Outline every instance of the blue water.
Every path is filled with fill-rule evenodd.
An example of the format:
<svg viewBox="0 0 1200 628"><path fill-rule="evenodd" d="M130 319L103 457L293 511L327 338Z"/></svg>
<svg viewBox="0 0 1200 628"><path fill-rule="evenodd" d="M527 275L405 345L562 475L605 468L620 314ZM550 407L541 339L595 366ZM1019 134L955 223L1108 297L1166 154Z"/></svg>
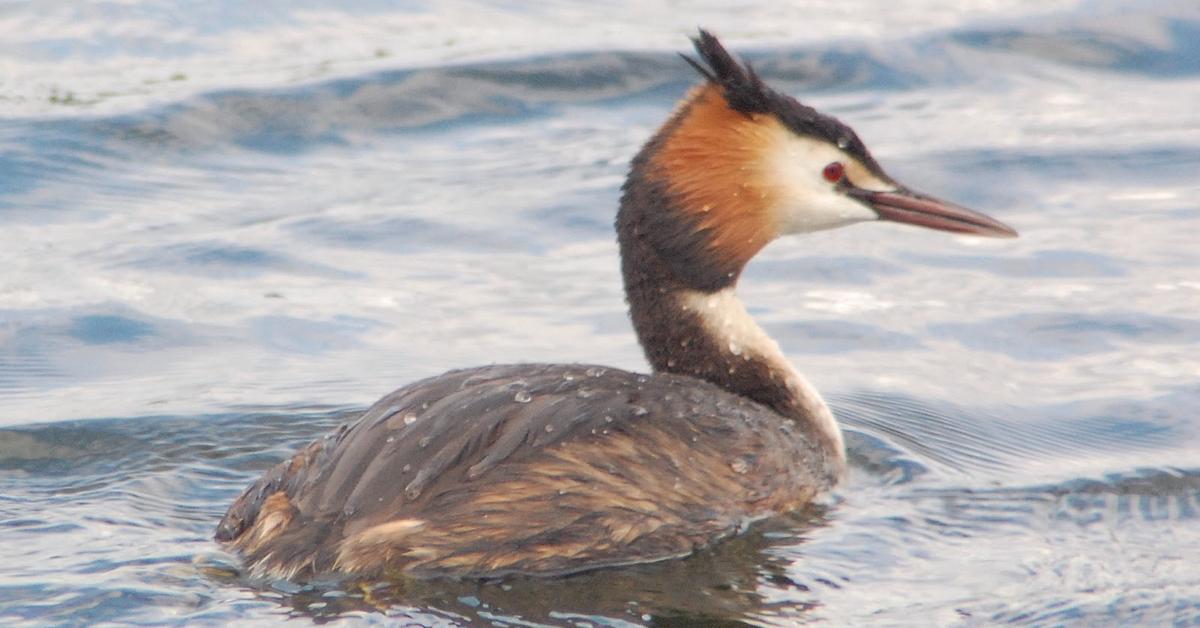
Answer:
<svg viewBox="0 0 1200 628"><path fill-rule="evenodd" d="M1200 8L1192 1L929 1L724 4L450 2L158 3L8 3L0 12L0 624L271 624L289 618L362 623L541 625L908 624L1200 624L1200 101ZM551 581L413 582L365 587L246 580L209 537L226 506L261 471L398 385L452 368L492 362L581 361L646 368L624 314L611 222L627 162L696 77L676 56L698 23L717 31L771 82L853 125L894 177L988 213L1018 228L1020 240L992 242L878 223L776 242L751 265L740 289L752 312L828 399L846 428L852 474L826 501L686 560Z"/></svg>

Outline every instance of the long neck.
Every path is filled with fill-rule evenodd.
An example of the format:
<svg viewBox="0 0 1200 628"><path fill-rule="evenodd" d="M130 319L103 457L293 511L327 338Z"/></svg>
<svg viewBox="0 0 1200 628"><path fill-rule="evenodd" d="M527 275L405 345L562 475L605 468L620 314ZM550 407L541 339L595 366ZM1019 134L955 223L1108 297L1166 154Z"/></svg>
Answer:
<svg viewBox="0 0 1200 628"><path fill-rule="evenodd" d="M637 161L627 186L617 221L625 286L633 325L653 370L696 377L767 406L792 420L821 447L833 476L840 475L846 463L841 431L821 396L789 363L776 344L753 320L733 291L738 273L730 273L724 282L713 286L708 277L667 261L661 253L657 238L663 228L661 212L669 212L670 199L660 187L638 178Z"/></svg>

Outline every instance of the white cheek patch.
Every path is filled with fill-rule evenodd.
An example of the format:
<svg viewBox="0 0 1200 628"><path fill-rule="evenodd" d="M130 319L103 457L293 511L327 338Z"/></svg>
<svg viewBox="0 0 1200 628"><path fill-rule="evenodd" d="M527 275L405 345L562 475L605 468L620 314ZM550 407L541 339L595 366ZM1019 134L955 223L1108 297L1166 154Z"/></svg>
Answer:
<svg viewBox="0 0 1200 628"><path fill-rule="evenodd" d="M846 153L826 142L788 132L774 143L774 148L767 158L765 174L769 179L769 184L778 191L778 206L773 209L782 234L803 233L834 228L879 218L875 212L861 203L836 190L835 185L825 180L822 173L825 166L833 162L843 163L850 179L858 187L881 191L890 191L895 188L871 174Z"/></svg>

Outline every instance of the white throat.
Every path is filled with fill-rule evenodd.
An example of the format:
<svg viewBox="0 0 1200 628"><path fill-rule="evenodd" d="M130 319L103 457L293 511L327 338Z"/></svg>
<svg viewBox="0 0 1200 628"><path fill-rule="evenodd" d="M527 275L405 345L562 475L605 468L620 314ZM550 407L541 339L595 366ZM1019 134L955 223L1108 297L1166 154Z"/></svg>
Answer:
<svg viewBox="0 0 1200 628"><path fill-rule="evenodd" d="M845 448L841 431L831 412L818 392L789 362L777 344L752 318L735 292L733 287L709 294L697 291L684 291L680 293L681 306L685 310L696 314L724 351L748 361L757 360L765 362L783 376L798 408L810 419L815 430L833 444L840 467L845 465Z"/></svg>

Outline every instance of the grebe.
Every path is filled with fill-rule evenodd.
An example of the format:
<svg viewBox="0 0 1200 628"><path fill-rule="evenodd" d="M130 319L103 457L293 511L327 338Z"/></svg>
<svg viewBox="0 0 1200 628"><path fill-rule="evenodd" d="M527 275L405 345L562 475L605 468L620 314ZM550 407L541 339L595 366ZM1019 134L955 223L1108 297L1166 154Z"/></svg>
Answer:
<svg viewBox="0 0 1200 628"><path fill-rule="evenodd" d="M357 419L268 471L233 503L214 536L242 554L250 573L288 579L335 571L367 577L420 576L495 577L511 574L546 576L681 557L735 534L757 519L799 508L836 483L847 466L841 432L827 405L747 312L733 292L744 265L775 237L882 219L978 236L1015 237L1017 232L988 216L911 191L887 176L850 127L766 86L749 66L737 62L712 35L702 29L694 42L700 61L684 57L704 78L632 161L616 221L624 282L634 328L654 371L649 376L601 366L553 364L496 365L453 371L400 388L377 402Z"/></svg>

